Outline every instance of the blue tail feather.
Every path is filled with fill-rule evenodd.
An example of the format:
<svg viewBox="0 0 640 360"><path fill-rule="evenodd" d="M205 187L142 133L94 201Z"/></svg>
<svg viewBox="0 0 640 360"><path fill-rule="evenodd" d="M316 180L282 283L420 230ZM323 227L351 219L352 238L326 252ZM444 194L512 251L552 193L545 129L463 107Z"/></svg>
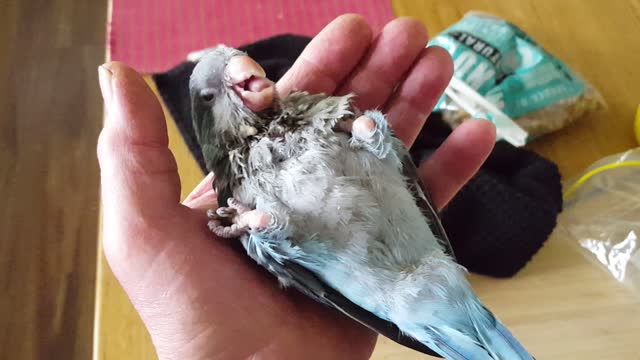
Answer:
<svg viewBox="0 0 640 360"><path fill-rule="evenodd" d="M462 317L455 317L461 313L449 313L448 321L441 319L423 327L416 326L417 324L406 329L407 332L446 359L459 360L536 360L511 333L507 328L486 309L480 305L463 321Z"/></svg>

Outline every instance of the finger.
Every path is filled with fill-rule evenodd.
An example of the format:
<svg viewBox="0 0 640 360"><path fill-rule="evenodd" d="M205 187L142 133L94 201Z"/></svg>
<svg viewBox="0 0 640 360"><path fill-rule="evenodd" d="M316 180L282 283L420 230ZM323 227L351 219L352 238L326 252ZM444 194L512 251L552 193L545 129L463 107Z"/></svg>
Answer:
<svg viewBox="0 0 640 360"><path fill-rule="evenodd" d="M325 27L307 46L291 68L280 80L276 87L281 97L293 90L303 90L312 93L322 93L331 94L356 65L370 44L372 33L371 28L361 16L348 14L337 18Z"/></svg>
<svg viewBox="0 0 640 360"><path fill-rule="evenodd" d="M109 193L107 199L115 200L107 204L116 207L126 205L131 210L151 211L148 204L177 205L179 201L180 189L176 163L174 158L168 148L168 138L165 118L157 98L139 74L132 69L120 63L111 63L101 67L101 88L105 94L105 103L107 114L98 144L98 154L101 170L103 189Z"/></svg>
<svg viewBox="0 0 640 360"><path fill-rule="evenodd" d="M218 206L218 202L217 195L213 189L209 189L198 197L188 201L184 201L183 204L188 207L192 209L201 210L203 213L211 209L216 209Z"/></svg>
<svg viewBox="0 0 640 360"><path fill-rule="evenodd" d="M408 74L385 107L385 111L396 136L402 140L408 148L412 145L422 128L428 116L444 91L453 74L453 64L449 52L439 47L433 46L421 50L420 55Z"/></svg>
<svg viewBox="0 0 640 360"><path fill-rule="evenodd" d="M205 193L212 189L212 184L214 177L213 172L209 172L197 186L187 196L184 200L185 203L199 197Z"/></svg>
<svg viewBox="0 0 640 360"><path fill-rule="evenodd" d="M119 263L140 266L153 255L145 250L154 241L155 226L171 217L179 206L180 184L175 160L168 148L168 139L164 115L156 97L140 75L130 68L118 63L109 63L100 68L100 80L107 114L99 137L97 151L101 174L101 197L103 205L103 245L108 258ZM144 253L137 263L132 263L127 260L127 256L137 256Z"/></svg>
<svg viewBox="0 0 640 360"><path fill-rule="evenodd" d="M494 125L486 120L472 120L465 122L455 129L440 147L419 167L418 171L435 204L438 209L443 208L453 197L475 174L489 155L494 146L496 133Z"/></svg>
<svg viewBox="0 0 640 360"><path fill-rule="evenodd" d="M369 109L381 107L386 101L398 83L408 71L428 41L427 29L417 20L406 17L402 17L389 22L378 35L369 49L365 57L336 93L342 95L352 92L358 95L354 104L361 109Z"/></svg>
<svg viewBox="0 0 640 360"><path fill-rule="evenodd" d="M183 201L183 204L189 207L194 208L201 208L201 206L214 205L209 203L211 200L218 199L213 189L212 183L214 178L213 172L210 172L187 196ZM209 209L210 207L205 208Z"/></svg>

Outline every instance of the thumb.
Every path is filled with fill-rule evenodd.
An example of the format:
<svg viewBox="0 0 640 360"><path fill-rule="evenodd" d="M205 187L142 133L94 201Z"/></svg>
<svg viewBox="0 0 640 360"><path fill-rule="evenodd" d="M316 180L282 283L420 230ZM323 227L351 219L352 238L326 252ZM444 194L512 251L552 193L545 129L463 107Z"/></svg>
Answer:
<svg viewBox="0 0 640 360"><path fill-rule="evenodd" d="M138 264L149 252L143 250L162 237L154 236L156 225L174 217L181 208L179 203L180 185L176 162L168 147L168 138L165 120L159 101L141 76L132 69L122 64L113 62L99 67L100 85L105 103L106 115L103 129L99 137L97 151L101 172L101 191L103 207L103 243L105 254L110 262L115 256L121 257L135 258Z"/></svg>

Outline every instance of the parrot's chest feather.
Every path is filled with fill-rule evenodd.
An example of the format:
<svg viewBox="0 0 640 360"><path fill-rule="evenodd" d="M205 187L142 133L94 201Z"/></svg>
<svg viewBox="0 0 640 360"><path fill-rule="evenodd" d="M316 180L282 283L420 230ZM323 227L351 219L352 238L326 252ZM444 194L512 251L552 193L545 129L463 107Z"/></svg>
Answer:
<svg viewBox="0 0 640 360"><path fill-rule="evenodd" d="M354 113L351 104L352 95L337 97L330 97L322 94L310 95L305 92L294 92L280 101L277 112L270 112L264 115L269 119L263 119L268 125L242 143L229 150L228 154L234 176L238 179L237 184L242 184L247 178L253 178L258 181L258 173L263 175L263 182L265 173L273 173L282 170L288 160L307 154L306 159L312 163L332 161L336 160L330 153L340 151L339 146L345 146L346 134L334 134L333 128L337 122L353 117Z"/></svg>
<svg viewBox="0 0 640 360"><path fill-rule="evenodd" d="M434 265L424 263L425 257L442 255L426 220L417 206L392 153L383 160L371 152L352 147L350 134L333 131L336 122L354 115L342 98L328 98L333 106L308 107L302 115L291 111L289 115L277 118L268 126L270 130L256 136L241 156L238 167L245 175L233 195L242 202L261 211L285 211L287 215L286 231L292 244L298 250L295 256L310 254L305 259L332 284L337 284L346 280L345 276L356 278L359 286L349 289L355 294L383 294L393 291L414 293L414 275L429 273ZM319 258L322 264L314 263Z"/></svg>
<svg viewBox="0 0 640 360"><path fill-rule="evenodd" d="M317 201L323 200L331 191L331 187L336 185L335 178L347 175L343 166L343 156L340 150L347 142L347 136L343 134L328 133L318 136L313 128L300 127L297 131L285 131L277 136L265 136L253 144L238 163L246 175L243 183L257 195L266 198L272 198L287 202L298 202L301 206L307 203L312 204L317 208Z"/></svg>

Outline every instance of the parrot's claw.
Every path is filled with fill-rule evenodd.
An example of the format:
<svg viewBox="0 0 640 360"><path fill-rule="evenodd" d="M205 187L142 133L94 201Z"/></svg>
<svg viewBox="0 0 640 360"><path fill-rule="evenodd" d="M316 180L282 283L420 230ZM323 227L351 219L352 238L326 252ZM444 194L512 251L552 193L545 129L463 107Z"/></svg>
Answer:
<svg viewBox="0 0 640 360"><path fill-rule="evenodd" d="M221 207L216 210L208 210L207 214L210 219L208 226L211 231L218 236L224 238L235 238L244 234L250 229L259 229L268 226L271 220L271 216L263 211L253 210L233 198L228 200L228 207Z"/></svg>
<svg viewBox="0 0 640 360"><path fill-rule="evenodd" d="M210 210L208 213L209 218L215 219L219 219L223 218L232 219L239 215L250 211L250 208L242 204L234 199L232 198L228 200L228 207L219 207L216 211Z"/></svg>
<svg viewBox="0 0 640 360"><path fill-rule="evenodd" d="M216 210L215 214L220 218L232 218L237 215L238 212L234 208L230 207L221 207Z"/></svg>
<svg viewBox="0 0 640 360"><path fill-rule="evenodd" d="M228 206L232 209L236 210L238 214L242 214L251 210L249 207L241 203L235 199L234 198L230 198L229 200L228 198Z"/></svg>

